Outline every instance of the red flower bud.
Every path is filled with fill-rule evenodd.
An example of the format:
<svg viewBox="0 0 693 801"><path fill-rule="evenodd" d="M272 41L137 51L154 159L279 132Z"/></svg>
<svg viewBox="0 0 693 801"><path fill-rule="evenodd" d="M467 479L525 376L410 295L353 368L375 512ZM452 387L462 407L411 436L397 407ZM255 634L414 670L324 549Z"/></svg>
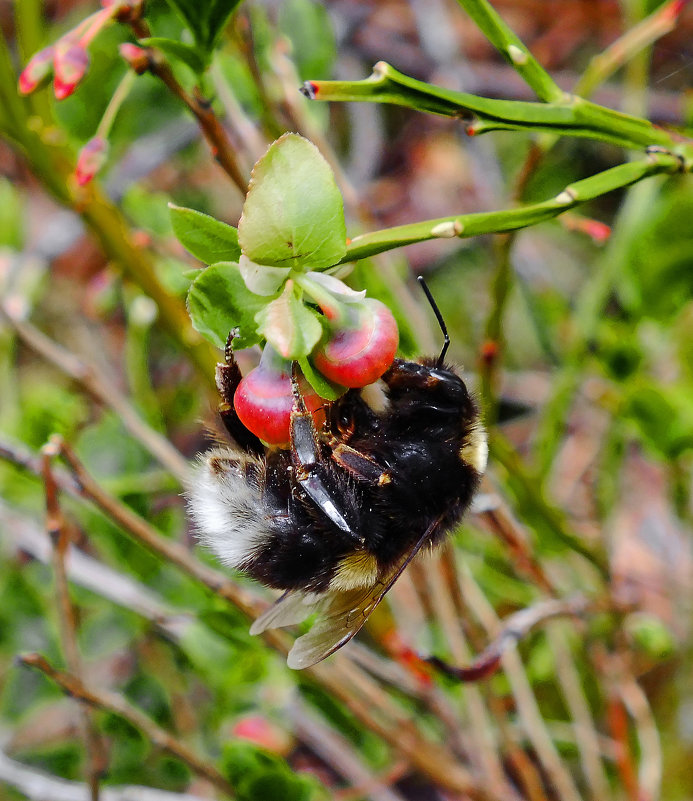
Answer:
<svg viewBox="0 0 693 801"><path fill-rule="evenodd" d="M27 95L35 90L41 85L48 80L53 73L53 60L56 49L52 46L48 46L35 54L29 61L20 75L18 81L18 91L23 95Z"/></svg>
<svg viewBox="0 0 693 801"><path fill-rule="evenodd" d="M77 161L75 173L77 182L82 187L91 181L104 165L108 157L109 145L107 141L102 137L98 136L91 139L80 151Z"/></svg>
<svg viewBox="0 0 693 801"><path fill-rule="evenodd" d="M376 299L366 299L362 302L348 306L350 321L333 328L327 341L319 346L313 354L313 361L317 369L330 380L343 386L354 388L363 387L377 380L386 371L393 361L399 341L397 324L389 308Z"/></svg>
<svg viewBox="0 0 693 801"><path fill-rule="evenodd" d="M71 95L86 73L89 63L89 56L84 45L69 36L58 41L55 48L54 68L55 72L54 83L54 91L56 99L61 100Z"/></svg>
<svg viewBox="0 0 693 801"><path fill-rule="evenodd" d="M118 46L120 54L134 72L139 75L147 72L150 66L150 58L147 50L132 43L123 43Z"/></svg>

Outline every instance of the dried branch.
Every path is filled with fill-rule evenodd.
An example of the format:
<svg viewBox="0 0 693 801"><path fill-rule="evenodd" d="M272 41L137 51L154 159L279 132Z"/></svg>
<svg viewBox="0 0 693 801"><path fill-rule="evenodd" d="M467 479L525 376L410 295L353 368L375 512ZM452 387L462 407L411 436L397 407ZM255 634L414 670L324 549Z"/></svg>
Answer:
<svg viewBox="0 0 693 801"><path fill-rule="evenodd" d="M490 794L495 798L507 800L518 797L516 791L508 782L504 772L496 734L490 720L484 699L477 687L471 686L464 688L464 697L467 707L468 723L474 722L474 734L469 739L470 754L476 762ZM455 608L454 600L446 584L445 567L437 554L434 561L429 563L426 575L429 594L431 598L435 619L441 627L454 658L458 663L469 659L469 650L460 621ZM449 675L451 669L440 660L432 656L424 660Z"/></svg>
<svg viewBox="0 0 693 801"><path fill-rule="evenodd" d="M190 110L197 120L202 133L209 145L215 159L228 175L244 196L247 189L249 179L242 173L227 133L214 111L210 101L206 100L196 87L194 94L190 95L177 80L163 53L155 48L148 47L149 59L149 71L163 82L171 92L175 96ZM147 39L151 34L145 19L132 20L131 25L136 36L141 39Z"/></svg>
<svg viewBox="0 0 693 801"><path fill-rule="evenodd" d="M493 608L467 569L463 568L461 572L463 591L471 610L490 634L504 642L502 646L501 663L510 684L520 720L540 762L562 801L581 801L579 792L570 773L561 760L540 713L534 693L516 649L511 647L518 641L505 626L499 633L501 624ZM517 614L521 616L517 624L520 629L543 616L542 608L549 612L555 610L564 615L566 610L560 607L567 602L551 600L538 605L541 614L537 615L534 606ZM488 656L490 662L493 655L484 653L481 658ZM580 600L576 597L575 601L579 607Z"/></svg>
<svg viewBox="0 0 693 801"><path fill-rule="evenodd" d="M43 448L41 454L46 506L46 531L52 543L52 558L59 623L60 638L67 665L77 678L82 682L83 670L77 639L75 610L70 598L65 562L66 553L70 543L70 532L60 506L58 496L58 488L52 472L52 461L57 455L57 448L49 444ZM87 774L91 801L99 801L99 782L106 771L107 759L104 746L95 724L91 710L82 707L81 714L82 731L87 755Z"/></svg>
<svg viewBox="0 0 693 801"><path fill-rule="evenodd" d="M18 656L20 663L37 669L54 681L69 695L82 701L94 708L103 710L121 717L137 729L156 746L167 751L188 765L193 772L205 779L229 796L233 796L233 788L220 772L199 757L175 737L160 727L150 718L119 695L109 691L87 688L77 676L57 670L40 654L34 653Z"/></svg>
<svg viewBox="0 0 693 801"><path fill-rule="evenodd" d="M189 467L183 456L162 436L148 425L138 414L127 399L103 374L96 366L87 364L80 358L52 340L31 324L15 317L5 304L0 310L3 317L7 320L24 343L51 364L81 384L95 399L115 412L127 430L168 470L183 484L189 475Z"/></svg>
<svg viewBox="0 0 693 801"><path fill-rule="evenodd" d="M500 667L503 656L536 626L550 619L561 616L575 616L583 614L587 608L587 601L581 594L563 600L553 599L541 602L510 615L504 622L503 628L490 645L467 667L452 666L435 656L425 657L426 661L445 674L462 682L473 682L490 676Z"/></svg>
<svg viewBox="0 0 693 801"><path fill-rule="evenodd" d="M592 796L595 801L607 798L610 793L609 783L601 759L601 750L599 738L584 690L567 642L566 633L563 627L551 624L547 628L547 637L553 652L558 683L564 699L569 710L585 778L591 790Z"/></svg>

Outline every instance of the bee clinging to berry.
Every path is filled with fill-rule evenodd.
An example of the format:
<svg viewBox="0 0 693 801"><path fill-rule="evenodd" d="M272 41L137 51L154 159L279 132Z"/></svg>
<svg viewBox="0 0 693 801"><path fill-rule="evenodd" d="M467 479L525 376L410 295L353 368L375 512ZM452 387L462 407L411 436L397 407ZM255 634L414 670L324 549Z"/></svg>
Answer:
<svg viewBox="0 0 693 801"><path fill-rule="evenodd" d="M189 507L201 540L225 564L238 569L270 587L284 591L277 601L252 624L251 633L301 622L315 611L318 615L310 630L296 640L287 659L290 667L300 669L320 661L349 641L420 549L439 543L460 521L470 503L486 465L487 445L477 406L458 372L444 361L450 338L426 286L422 283L446 338L440 356L416 362L393 358L396 340L380 377L384 391L384 408L374 408L357 383L336 400L323 406L302 389L296 368L273 365L271 350L254 372L242 379L229 342L225 362L217 367L217 383L221 396L220 415L235 444L212 449L199 461L188 491ZM267 447L262 441L275 422L257 429L249 412L248 389L263 396L257 403L262 421L274 421L273 414L288 417L288 447ZM391 338L376 339L376 359L391 345ZM359 341L355 347L367 353L368 347Z"/></svg>

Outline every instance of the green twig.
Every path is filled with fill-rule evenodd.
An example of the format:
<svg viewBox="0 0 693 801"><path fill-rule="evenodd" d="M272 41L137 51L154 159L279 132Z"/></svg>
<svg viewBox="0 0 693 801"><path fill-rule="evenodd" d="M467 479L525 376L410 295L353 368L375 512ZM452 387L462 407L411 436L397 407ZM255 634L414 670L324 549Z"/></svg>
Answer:
<svg viewBox="0 0 693 801"><path fill-rule="evenodd" d="M596 139L627 148L642 149L654 144L674 150L677 144L666 131L657 128L648 121L598 105L575 95L566 95L561 103L546 103L491 99L443 88L417 80L401 73L385 62L381 61L374 65L372 76L356 81L307 81L302 88L303 93L311 99L327 101L362 101L394 104L445 116L477 119L467 130L473 135L493 130L529 130Z"/></svg>
<svg viewBox="0 0 693 801"><path fill-rule="evenodd" d="M78 213L99 241L106 255L121 269L124 276L142 289L156 303L162 326L187 354L209 384L213 384L216 355L211 347L191 329L189 319L183 303L166 291L156 275L155 266L148 252L137 246L133 240L132 231L120 210L111 203L96 185L91 184L80 190L75 187L72 180L74 160L72 154L64 147L51 141L46 134L48 124L38 116L32 116L27 100L18 96L15 89L16 75L4 37L0 36L0 131L25 158L34 173L59 202Z"/></svg>
<svg viewBox="0 0 693 801"><path fill-rule="evenodd" d="M106 108L96 131L95 136L107 139L119 110L133 87L137 77L136 73L128 69L118 85L109 102Z"/></svg>
<svg viewBox="0 0 693 801"><path fill-rule="evenodd" d="M614 190L628 186L652 175L677 172L686 167L677 156L667 152L651 152L645 158L617 166L566 186L564 190L552 199L514 209L458 215L404 225L378 231L356 237L350 242L342 262L349 262L391 249L419 242L440 238L465 238L482 234L507 232L546 221L578 205Z"/></svg>
<svg viewBox="0 0 693 801"><path fill-rule="evenodd" d="M487 0L457 0L458 4L466 11L489 40L499 51L508 62L534 91L540 99L548 103L562 103L566 96L564 92L538 62L517 35L509 28Z"/></svg>

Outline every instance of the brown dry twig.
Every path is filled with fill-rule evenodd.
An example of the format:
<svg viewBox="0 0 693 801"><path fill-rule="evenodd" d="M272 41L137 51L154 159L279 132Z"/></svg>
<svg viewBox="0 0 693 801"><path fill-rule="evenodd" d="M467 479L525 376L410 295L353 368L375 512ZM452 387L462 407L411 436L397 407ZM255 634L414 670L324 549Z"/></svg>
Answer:
<svg viewBox="0 0 693 801"><path fill-rule="evenodd" d="M52 543L52 558L59 623L60 638L66 661L70 669L81 682L83 674L82 663L77 640L77 627L75 610L70 598L65 559L70 543L70 531L60 506L58 486L52 473L52 463L58 452L54 445L48 444L41 450L41 462L45 493L46 515L46 531ZM87 775L91 801L99 801L99 783L107 768L107 758L104 746L94 722L92 712L88 709L83 707L81 717L83 734L87 756Z"/></svg>
<svg viewBox="0 0 693 801"><path fill-rule="evenodd" d="M41 654L33 653L18 656L18 660L22 664L37 669L54 681L69 695L84 702L94 708L110 712L121 717L141 732L155 745L169 752L184 762L198 775L205 779L228 795L233 797L233 788L223 775L172 735L161 728L150 718L119 695L109 691L87 688L78 676L55 669Z"/></svg>
<svg viewBox="0 0 693 801"><path fill-rule="evenodd" d="M196 118L202 133L209 145L214 158L228 175L244 196L247 189L249 179L242 173L227 133L213 109L210 101L203 97L197 88L192 95L188 93L175 77L164 55L159 50L147 47L149 71L163 82L175 97L182 101ZM151 35L147 23L141 19L131 21L132 30L139 39L146 39Z"/></svg>
<svg viewBox="0 0 693 801"><path fill-rule="evenodd" d="M452 666L435 656L421 657L445 675L463 682L473 682L490 676L500 667L502 658L511 646L515 645L535 627L541 623L559 616L580 616L588 609L588 600L579 594L567 599L552 599L540 602L511 615L505 620L502 630L480 655L467 667Z"/></svg>
<svg viewBox="0 0 693 801"><path fill-rule="evenodd" d="M61 371L81 384L87 392L99 402L116 412L126 429L170 472L182 483L187 479L189 472L188 464L182 455L162 436L144 422L124 395L93 365L87 364L80 358L49 338L45 334L29 323L16 317L6 306L0 307L0 314L12 327L23 343Z"/></svg>

